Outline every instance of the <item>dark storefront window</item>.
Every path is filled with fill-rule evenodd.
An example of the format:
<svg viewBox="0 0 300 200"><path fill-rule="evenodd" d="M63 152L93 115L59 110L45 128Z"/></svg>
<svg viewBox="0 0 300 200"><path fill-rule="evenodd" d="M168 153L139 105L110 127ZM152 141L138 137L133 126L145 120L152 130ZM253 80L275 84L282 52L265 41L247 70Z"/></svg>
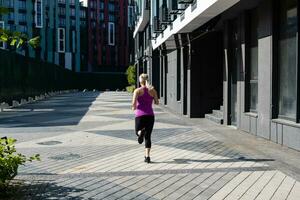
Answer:
<svg viewBox="0 0 300 200"><path fill-rule="evenodd" d="M278 111L279 117L284 118L290 119L296 122L297 108L297 57L298 41L297 37L298 29L298 25L297 0L281 0L280 5L280 18L279 23L280 29L279 33L278 50L278 60L279 68L278 72L279 84L279 88Z"/></svg>
<svg viewBox="0 0 300 200"><path fill-rule="evenodd" d="M250 27L249 35L250 33L249 44L249 98L249 111L252 112L257 112L258 96L258 16L257 9L255 9L251 11L250 18Z"/></svg>
<svg viewBox="0 0 300 200"><path fill-rule="evenodd" d="M181 50L177 50L177 61L176 59L177 63L177 101L181 101Z"/></svg>

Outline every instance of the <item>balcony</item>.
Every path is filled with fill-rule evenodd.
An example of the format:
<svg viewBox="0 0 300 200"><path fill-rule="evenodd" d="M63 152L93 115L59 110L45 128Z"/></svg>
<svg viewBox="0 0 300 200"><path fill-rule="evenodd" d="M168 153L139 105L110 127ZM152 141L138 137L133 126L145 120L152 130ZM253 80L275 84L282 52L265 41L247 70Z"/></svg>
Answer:
<svg viewBox="0 0 300 200"><path fill-rule="evenodd" d="M223 12L231 7L241 0L179 0L178 3L182 9L183 6L184 10L181 13L180 17L178 17L174 20L170 26L169 24L165 30L154 40L152 42L153 49L155 49L165 42L168 42L168 40L172 40L173 35L180 33L188 33L193 31Z"/></svg>
<svg viewBox="0 0 300 200"><path fill-rule="evenodd" d="M150 19L150 0L145 0L143 1L142 2L141 8L140 10L140 14L137 18L135 30L133 36L135 37L137 33L144 30Z"/></svg>

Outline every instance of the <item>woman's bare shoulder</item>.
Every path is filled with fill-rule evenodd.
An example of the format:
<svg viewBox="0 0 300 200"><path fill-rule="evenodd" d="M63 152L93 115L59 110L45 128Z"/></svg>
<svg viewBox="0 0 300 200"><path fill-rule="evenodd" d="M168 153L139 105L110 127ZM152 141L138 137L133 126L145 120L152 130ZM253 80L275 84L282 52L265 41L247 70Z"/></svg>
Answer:
<svg viewBox="0 0 300 200"><path fill-rule="evenodd" d="M156 92L156 91L154 87L155 86L151 86L149 89L150 92Z"/></svg>
<svg viewBox="0 0 300 200"><path fill-rule="evenodd" d="M142 93L142 89L140 88L136 88L134 91L135 94L140 95Z"/></svg>
<svg viewBox="0 0 300 200"><path fill-rule="evenodd" d="M149 92L153 97L156 93L156 91L154 87L152 85L150 89L149 87Z"/></svg>

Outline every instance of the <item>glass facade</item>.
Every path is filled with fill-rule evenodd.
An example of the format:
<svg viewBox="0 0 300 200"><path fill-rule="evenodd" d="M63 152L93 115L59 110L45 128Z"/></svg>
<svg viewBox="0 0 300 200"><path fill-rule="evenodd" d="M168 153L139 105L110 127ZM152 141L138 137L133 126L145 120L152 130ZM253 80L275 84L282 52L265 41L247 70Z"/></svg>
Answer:
<svg viewBox="0 0 300 200"><path fill-rule="evenodd" d="M297 113L297 70L298 66L297 62L298 44L297 46L298 36L298 15L297 11L298 1L296 0L280 0L280 19L279 42L278 46L279 50L279 56L278 60L279 64L279 100L278 104L279 108L278 111L279 117L283 118L287 118L295 121Z"/></svg>
<svg viewBox="0 0 300 200"><path fill-rule="evenodd" d="M258 96L258 16L257 9L255 9L251 11L250 18L250 41L249 47L250 47L249 51L250 55L249 72L250 77L249 78L249 106L249 111L252 112L257 112Z"/></svg>

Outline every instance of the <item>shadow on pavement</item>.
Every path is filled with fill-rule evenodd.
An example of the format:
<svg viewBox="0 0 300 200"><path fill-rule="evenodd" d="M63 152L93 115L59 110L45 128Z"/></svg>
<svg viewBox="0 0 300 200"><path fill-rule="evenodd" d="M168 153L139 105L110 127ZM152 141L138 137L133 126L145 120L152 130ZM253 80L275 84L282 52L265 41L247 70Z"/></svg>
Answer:
<svg viewBox="0 0 300 200"><path fill-rule="evenodd" d="M80 192L84 192L86 190L82 189L79 189L74 187L60 186L58 185L54 182L37 182L39 181L24 185L19 185L17 189L14 194L12 194L8 197L7 197L3 199L12 200L16 200L31 199L29 200L38 199L48 200L51 199L67 199L80 200L84 198L77 196L74 196Z"/></svg>
<svg viewBox="0 0 300 200"><path fill-rule="evenodd" d="M273 159L260 159L242 158L239 158L235 159L216 159L204 160L186 159L174 159L173 161L167 162L152 162L157 164L161 163L174 164L190 164L194 162L203 163L209 163L220 162L224 163L239 162L267 162L276 161Z"/></svg>
<svg viewBox="0 0 300 200"><path fill-rule="evenodd" d="M78 93L66 94L53 97L44 101L40 101L32 104L28 104L24 105L3 113L0 119L0 127L37 127L77 125L87 112L92 104L95 100L100 94L100 92L86 92L84 93ZM6 113L7 117L4 117Z"/></svg>

